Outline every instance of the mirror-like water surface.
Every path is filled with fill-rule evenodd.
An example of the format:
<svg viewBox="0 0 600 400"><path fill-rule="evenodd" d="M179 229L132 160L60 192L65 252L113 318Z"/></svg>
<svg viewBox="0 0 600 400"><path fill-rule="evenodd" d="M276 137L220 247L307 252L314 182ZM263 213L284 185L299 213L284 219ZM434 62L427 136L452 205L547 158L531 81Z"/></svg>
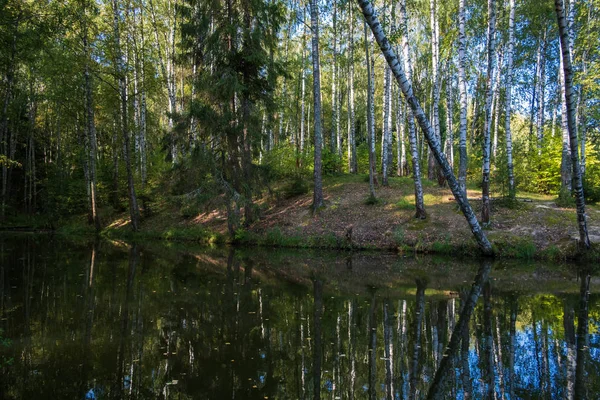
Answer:
<svg viewBox="0 0 600 400"><path fill-rule="evenodd" d="M158 245L69 244L56 238L23 236L15 239L0 238L0 399L30 399L247 399L353 399L474 398L479 399L556 398L599 398L600 388L600 336L598 332L599 296L591 270L584 267L494 262L460 262L437 258L410 259L396 256L250 249L239 250L170 248Z"/></svg>

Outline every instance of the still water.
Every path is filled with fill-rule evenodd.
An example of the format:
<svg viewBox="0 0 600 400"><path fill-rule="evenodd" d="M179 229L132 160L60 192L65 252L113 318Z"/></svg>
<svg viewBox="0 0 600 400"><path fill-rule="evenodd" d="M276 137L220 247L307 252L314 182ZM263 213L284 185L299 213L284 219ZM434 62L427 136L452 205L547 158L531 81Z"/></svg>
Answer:
<svg viewBox="0 0 600 400"><path fill-rule="evenodd" d="M590 267L517 262L459 261L441 258L260 249L206 249L113 243L71 244L58 238L25 236L0 239L0 399L391 399L454 398L462 399L573 398L600 398L600 352L598 283Z"/></svg>

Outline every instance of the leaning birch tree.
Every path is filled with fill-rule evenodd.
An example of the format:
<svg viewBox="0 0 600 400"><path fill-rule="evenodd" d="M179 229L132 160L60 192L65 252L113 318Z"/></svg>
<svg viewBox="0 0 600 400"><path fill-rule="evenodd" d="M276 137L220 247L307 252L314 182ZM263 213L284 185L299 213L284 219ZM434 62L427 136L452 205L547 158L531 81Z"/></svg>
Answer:
<svg viewBox="0 0 600 400"><path fill-rule="evenodd" d="M406 101L411 108L424 134L425 139L439 164L452 192L466 219L477 242L484 254L489 255L493 254L492 247L480 225L466 197L459 187L456 179L442 150L440 141L439 141L420 104L413 91L412 85L405 75L404 70L397 57L390 43L384 33L373 8L372 4L367 0L358 0L358 3L361 8L366 21L371 29L375 38L403 93ZM403 5L401 1L401 10Z"/></svg>

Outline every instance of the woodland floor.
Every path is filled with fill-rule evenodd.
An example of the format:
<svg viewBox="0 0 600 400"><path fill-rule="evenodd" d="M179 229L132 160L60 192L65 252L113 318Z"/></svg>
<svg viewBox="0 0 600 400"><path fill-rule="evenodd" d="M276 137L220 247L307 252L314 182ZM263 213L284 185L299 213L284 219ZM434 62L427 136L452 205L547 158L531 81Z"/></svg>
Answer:
<svg viewBox="0 0 600 400"><path fill-rule="evenodd" d="M423 220L414 218L414 198L412 180L405 178L391 178L388 187L379 186L376 191L379 204L367 205L368 185L363 177L344 176L337 178L333 177L326 180L324 187L326 207L314 217L311 211L312 193L274 203L265 210L261 220L252 226L252 230L259 233L277 227L287 235L314 236L333 234L340 238L345 238L348 228L352 227L352 244L362 247L395 248L402 244L418 250L431 250L433 245L437 243L439 249L470 248L475 243L467 223L457 206L450 190L424 180L424 196L427 218ZM533 244L537 252L555 247L560 250L574 243L578 235L575 208L558 208L553 197L535 194L519 193L517 202L508 208L502 201L492 201L492 213L491 224L485 228L491 243L518 248ZM597 206L587 205L589 238L596 243L600 242L600 211ZM481 213L481 204L479 200L480 192L469 189L467 194L477 215Z"/></svg>
<svg viewBox="0 0 600 400"><path fill-rule="evenodd" d="M414 205L413 184L410 178L390 178L389 187L378 186L376 190L378 204L368 205L366 201L369 193L366 175L346 175L325 177L324 184L326 206L315 215L311 212L312 192L289 198L282 196L284 184L274 187L272 194L256 202L261 210L259 220L245 229L242 242L297 247L346 247L376 249L396 249L402 252L412 251L470 255L476 253L476 245L466 221L457 206L450 190L424 179L424 199L427 216L424 220L414 218ZM575 208L561 208L556 205L554 197L536 194L518 193L516 204L509 206L493 193L491 224L484 229L499 255L514 258L568 258L575 254L578 235ZM151 216L144 219L140 231L165 239L183 239L194 240L194 229L212 232L221 237L227 237L226 211L217 206L219 202L215 200L214 205L195 215L182 216L181 212L172 206L155 204ZM105 216L103 223L112 238L129 231L127 214ZM587 205L589 235L593 243L600 243L600 208L596 205ZM481 212L480 192L473 188L468 190L468 196L477 216ZM270 235L280 238L275 242L263 239ZM348 236L351 227L351 242Z"/></svg>

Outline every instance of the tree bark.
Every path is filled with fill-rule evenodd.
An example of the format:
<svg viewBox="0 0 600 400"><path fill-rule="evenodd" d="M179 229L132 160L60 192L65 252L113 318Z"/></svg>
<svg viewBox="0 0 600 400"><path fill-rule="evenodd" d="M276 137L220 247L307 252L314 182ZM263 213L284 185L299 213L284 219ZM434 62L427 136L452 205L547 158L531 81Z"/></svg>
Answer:
<svg viewBox="0 0 600 400"><path fill-rule="evenodd" d="M514 199L516 195L516 191L514 179L513 165L511 125L512 103L513 68L514 34L515 4L515 0L510 0L509 2L510 12L509 10L508 44L507 57L506 76L505 123L506 146L507 158L508 182L508 191L510 199Z"/></svg>
<svg viewBox="0 0 600 400"><path fill-rule="evenodd" d="M495 27L496 23L495 0L488 0L488 22L487 45L487 65L486 88L485 117L483 153L482 186L482 213L481 217L482 223L486 224L490 222L490 135L492 118L491 107L493 92L493 82L495 71Z"/></svg>
<svg viewBox="0 0 600 400"><path fill-rule="evenodd" d="M317 0L311 0L311 19L312 41L313 75L314 118L314 185L313 202L312 207L315 212L324 205L322 185L322 144L323 140L322 136L321 113L321 92L320 73L319 50L319 30Z"/></svg>
<svg viewBox="0 0 600 400"><path fill-rule="evenodd" d="M347 143L348 149L348 155L349 172L354 174L358 172L358 168L356 150L356 143L355 139L356 135L355 126L355 106L354 102L355 98L354 91L354 56L353 52L354 48L354 27L353 4L352 2L348 2L349 12L349 25L348 36L349 66L348 89L349 93L348 100L348 139Z"/></svg>
<svg viewBox="0 0 600 400"><path fill-rule="evenodd" d="M415 112L410 105L411 109L407 111L408 121L409 143L412 159L413 175L415 198L415 218L426 219L426 214L424 205L420 163L417 142L417 134L415 124ZM400 20L400 30L402 34L402 41L404 69L408 86L411 86L412 76L412 66L408 38L408 33L407 22L408 18L406 10L406 0L400 0L399 8ZM404 94L406 100L406 94L404 88L400 88ZM396 72L393 72L397 81L398 79Z"/></svg>
<svg viewBox="0 0 600 400"><path fill-rule="evenodd" d="M465 70L467 61L466 50L465 21L465 0L459 0L459 26L458 49L459 53L458 70L460 101L459 136L459 174L458 181L461 192L466 196L467 157L467 88L465 74Z"/></svg>
<svg viewBox="0 0 600 400"><path fill-rule="evenodd" d="M90 208L91 220L93 221L96 231L100 231L101 227L97 209L97 194L96 171L97 146L93 99L92 82L89 64L91 60L90 53L90 49L88 39L88 26L86 8L84 4L83 16L84 20L83 37L84 59L85 100L86 108L86 123L88 138L87 138L89 147L88 162L90 202Z"/></svg>
<svg viewBox="0 0 600 400"><path fill-rule="evenodd" d="M562 0L555 0L555 7L557 16L560 38L561 50L563 62L564 93L566 106L567 124L569 134L571 155L571 162L575 197L577 209L577 214L579 233L579 245L585 249L590 249L590 243L587 228L585 209L585 204L581 171L579 164L579 157L577 135L575 124L575 108L573 90L573 71L571 63L571 55L569 49L569 37L567 28Z"/></svg>
<svg viewBox="0 0 600 400"><path fill-rule="evenodd" d="M367 72L367 133L369 152L369 182L370 196L372 199L376 198L375 187L375 175L376 171L375 160L375 129L374 125L375 121L374 114L374 64L369 47L370 47L367 31L367 24L364 22L364 32L365 48Z"/></svg>
<svg viewBox="0 0 600 400"><path fill-rule="evenodd" d="M441 167L445 177L453 193L455 198L468 222L472 232L484 254L489 255L493 254L492 248L485 234L479 224L468 201L461 190L444 154L443 154L439 140L435 136L433 130L426 117L417 98L415 97L412 86L406 75L382 29L380 23L375 15L373 7L368 0L358 0L359 4L368 23L397 81L403 92L405 99L408 103L417 119L429 146Z"/></svg>
<svg viewBox="0 0 600 400"><path fill-rule="evenodd" d="M128 125L128 109L126 89L126 73L120 43L119 13L117 0L112 0L113 12L113 29L114 37L116 69L119 85L119 90L121 106L121 129L124 142L125 154L124 153L127 174L129 201L130 215L132 230L139 231L139 213L134 183L134 179L131 158L130 139Z"/></svg>

